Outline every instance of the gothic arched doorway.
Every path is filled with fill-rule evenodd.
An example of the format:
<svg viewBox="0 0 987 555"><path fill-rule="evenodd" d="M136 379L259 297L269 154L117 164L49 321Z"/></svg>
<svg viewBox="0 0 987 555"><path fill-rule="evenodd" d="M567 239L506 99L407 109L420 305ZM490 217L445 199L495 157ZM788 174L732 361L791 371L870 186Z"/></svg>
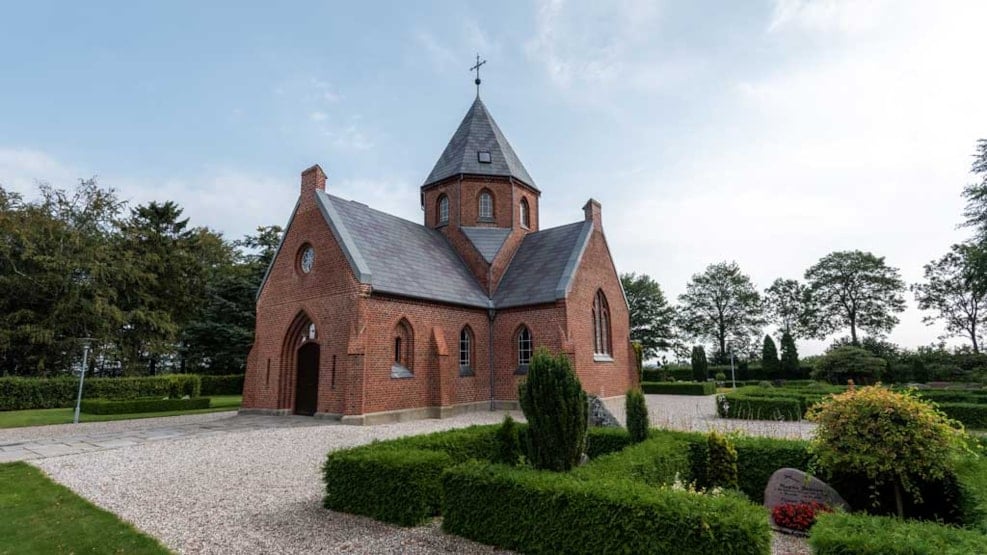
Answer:
<svg viewBox="0 0 987 555"><path fill-rule="evenodd" d="M294 414L313 416L317 410L318 397L319 367L320 348L317 342L306 342L298 350L296 356L297 373L295 383L295 393Z"/></svg>

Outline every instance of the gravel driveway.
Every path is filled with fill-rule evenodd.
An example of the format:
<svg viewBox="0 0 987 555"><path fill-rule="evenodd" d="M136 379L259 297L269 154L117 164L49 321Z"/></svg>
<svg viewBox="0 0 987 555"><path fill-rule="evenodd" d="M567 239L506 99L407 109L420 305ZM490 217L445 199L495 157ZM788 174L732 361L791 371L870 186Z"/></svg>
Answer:
<svg viewBox="0 0 987 555"><path fill-rule="evenodd" d="M328 451L391 438L465 426L501 422L504 412L481 412L445 420L428 420L364 427L355 427L332 424L242 431L232 422L225 433L152 442L124 448L31 461L59 482L156 537L177 553L496 553L494 548L442 533L436 524L415 528L401 528L361 517L328 511L321 507L323 489L319 469ZM683 429L707 430L751 426L750 432L803 438L812 431L807 424L716 421L712 397L647 396L653 424ZM804 541L776 535L774 553L809 553ZM115 422L112 429L127 434L126 426ZM611 407L623 420L623 405ZM53 440L59 435L50 430L46 437ZM146 421L136 425L147 428Z"/></svg>

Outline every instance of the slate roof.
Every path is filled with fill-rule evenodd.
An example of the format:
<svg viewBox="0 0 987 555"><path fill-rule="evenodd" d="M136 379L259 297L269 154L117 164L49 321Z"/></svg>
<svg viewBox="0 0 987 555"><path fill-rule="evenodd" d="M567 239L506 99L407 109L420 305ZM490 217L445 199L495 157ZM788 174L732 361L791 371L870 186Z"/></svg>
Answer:
<svg viewBox="0 0 987 555"><path fill-rule="evenodd" d="M318 191L316 196L319 209L344 253L358 281L372 286L373 291L427 300L484 308L500 308L553 302L566 296L592 231L592 223L584 221L531 233L525 236L493 298L489 297L444 236L436 230L371 208L361 203L350 201ZM472 231L482 229L480 242L495 236L493 228L467 228Z"/></svg>
<svg viewBox="0 0 987 555"><path fill-rule="evenodd" d="M526 235L514 256L506 273L500 283L493 299L495 307L499 308L552 302L565 297L571 284L580 260L592 232L592 222L583 221L535 232Z"/></svg>
<svg viewBox="0 0 987 555"><path fill-rule="evenodd" d="M511 230L507 228L471 227L464 226L460 228L481 254L488 264L492 262L509 235Z"/></svg>
<svg viewBox="0 0 987 555"><path fill-rule="evenodd" d="M374 291L470 306L489 308L491 303L490 299L443 235L437 231L404 219L370 208L363 204L339 198L319 191L317 196L319 207L353 268L358 280L371 285Z"/></svg>
<svg viewBox="0 0 987 555"><path fill-rule="evenodd" d="M477 97L424 183L424 187L450 177L462 174L500 176L512 177L537 190L533 180L481 100ZM492 157L490 163L480 163L478 157L478 151L488 151Z"/></svg>

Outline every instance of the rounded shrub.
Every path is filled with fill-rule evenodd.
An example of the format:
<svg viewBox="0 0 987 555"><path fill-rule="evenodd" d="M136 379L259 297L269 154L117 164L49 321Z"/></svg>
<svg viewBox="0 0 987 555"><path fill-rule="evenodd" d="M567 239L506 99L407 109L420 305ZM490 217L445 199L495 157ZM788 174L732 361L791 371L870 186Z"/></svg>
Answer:
<svg viewBox="0 0 987 555"><path fill-rule="evenodd" d="M825 398L810 408L806 417L819 424L810 448L822 468L830 472L851 473L865 476L877 487L893 487L898 516L904 516L903 492L908 493L917 502L921 502L920 485L924 482L942 479L950 470L954 455L963 446L965 434L961 428L933 405L920 399L909 392L895 392L879 386L850 388L844 393Z"/></svg>
<svg viewBox="0 0 987 555"><path fill-rule="evenodd" d="M865 349L853 346L843 346L831 350L819 359L811 375L814 380L824 380L837 384L845 384L852 380L857 383L872 384L878 381L886 370L888 365L886 360L875 356Z"/></svg>
<svg viewBox="0 0 987 555"><path fill-rule="evenodd" d="M626 425L628 431L632 442L637 443L644 441L648 436L649 420L646 402L643 394L640 389L632 389L627 392L625 399Z"/></svg>
<svg viewBox="0 0 987 555"><path fill-rule="evenodd" d="M532 357L527 378L519 384L519 401L528 423L528 452L532 465L536 468L557 471L568 471L577 465L585 449L588 414L588 401L580 382L572 369L569 359L563 354L553 355L545 348L539 348Z"/></svg>

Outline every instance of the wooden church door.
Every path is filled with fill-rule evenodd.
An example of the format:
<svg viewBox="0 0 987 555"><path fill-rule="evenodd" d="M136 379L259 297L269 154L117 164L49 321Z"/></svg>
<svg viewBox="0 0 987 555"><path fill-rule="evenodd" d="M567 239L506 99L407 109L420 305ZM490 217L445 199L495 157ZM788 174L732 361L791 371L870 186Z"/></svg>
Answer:
<svg viewBox="0 0 987 555"><path fill-rule="evenodd" d="M301 346L297 353L297 370L294 413L302 415L314 415L317 409L318 393L320 348L317 342L308 342Z"/></svg>

